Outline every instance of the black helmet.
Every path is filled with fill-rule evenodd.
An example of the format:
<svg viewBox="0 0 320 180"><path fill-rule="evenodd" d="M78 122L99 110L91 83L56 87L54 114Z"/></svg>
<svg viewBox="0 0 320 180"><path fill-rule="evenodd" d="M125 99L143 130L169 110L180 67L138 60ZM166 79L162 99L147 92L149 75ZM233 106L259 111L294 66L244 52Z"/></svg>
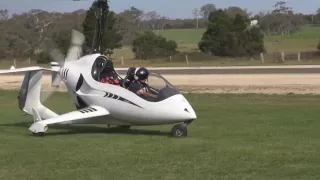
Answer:
<svg viewBox="0 0 320 180"><path fill-rule="evenodd" d="M134 76L135 81L136 80L144 80L148 79L149 73L147 69L143 67L139 67L141 68L136 68Z"/></svg>

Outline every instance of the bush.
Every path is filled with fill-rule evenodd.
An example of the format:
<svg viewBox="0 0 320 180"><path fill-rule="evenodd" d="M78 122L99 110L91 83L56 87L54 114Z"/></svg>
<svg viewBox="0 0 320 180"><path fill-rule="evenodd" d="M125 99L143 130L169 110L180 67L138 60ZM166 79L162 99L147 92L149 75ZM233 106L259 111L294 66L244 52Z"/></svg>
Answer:
<svg viewBox="0 0 320 180"><path fill-rule="evenodd" d="M199 49L203 52L210 52L217 56L226 56L239 57L248 55L252 56L265 51L263 38L265 38L258 27L248 28L249 18L242 15L238 14L233 18L229 16L226 12L220 9L210 13L209 20L208 28L203 34L202 38L198 44Z"/></svg>
<svg viewBox="0 0 320 180"><path fill-rule="evenodd" d="M177 44L175 41L169 40L169 41L161 35L156 35L154 32L150 31L145 31L145 32L139 35L133 40L132 45L132 52L135 54L135 58L140 59L148 59L161 57L165 57L173 55L177 53Z"/></svg>
<svg viewBox="0 0 320 180"><path fill-rule="evenodd" d="M40 52L40 53L35 56L37 63L42 64L46 64L51 62L52 61L53 61L50 55L48 50L46 49Z"/></svg>

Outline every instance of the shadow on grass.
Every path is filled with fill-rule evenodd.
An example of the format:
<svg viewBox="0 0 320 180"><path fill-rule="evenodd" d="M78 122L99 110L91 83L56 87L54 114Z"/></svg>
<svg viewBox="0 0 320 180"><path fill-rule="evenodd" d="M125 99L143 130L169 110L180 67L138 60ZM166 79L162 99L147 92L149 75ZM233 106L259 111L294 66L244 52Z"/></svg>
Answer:
<svg viewBox="0 0 320 180"><path fill-rule="evenodd" d="M68 125L48 125L49 129L63 130L67 130L68 131L56 132L50 132L45 133L45 136L63 135L84 134L107 133L105 134L118 134L139 135L147 135L166 136L170 136L170 132L164 132L152 130L131 129L128 129L120 127L103 127L76 125L70 125L66 124ZM0 127L21 127L26 128L28 129L31 125L33 123L27 122L17 122L19 123L5 124L0 124Z"/></svg>

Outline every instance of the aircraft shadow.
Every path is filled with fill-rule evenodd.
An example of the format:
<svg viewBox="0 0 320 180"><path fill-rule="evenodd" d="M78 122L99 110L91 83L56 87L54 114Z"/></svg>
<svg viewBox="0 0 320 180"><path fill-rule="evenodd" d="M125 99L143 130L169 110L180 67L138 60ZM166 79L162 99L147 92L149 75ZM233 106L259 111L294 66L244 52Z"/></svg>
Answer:
<svg viewBox="0 0 320 180"><path fill-rule="evenodd" d="M129 128L131 129L127 129L119 127L98 127L92 126L64 125L51 125L50 124L49 129L63 130L67 130L68 131L56 132L46 132L45 135L46 136L63 135L82 134L102 133L109 134L119 134L140 135L146 135L165 136L170 136L170 132L164 132L153 130L149 130L133 129L134 127ZM5 124L0 124L0 126L5 127L22 127L28 129L32 123L28 122L17 122L19 123Z"/></svg>

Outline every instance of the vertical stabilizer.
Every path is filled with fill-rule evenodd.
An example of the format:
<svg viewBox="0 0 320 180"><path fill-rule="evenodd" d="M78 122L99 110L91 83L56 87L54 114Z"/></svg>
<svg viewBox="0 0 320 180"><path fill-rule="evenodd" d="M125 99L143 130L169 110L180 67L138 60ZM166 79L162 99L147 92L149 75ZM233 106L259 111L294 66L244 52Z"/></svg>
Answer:
<svg viewBox="0 0 320 180"><path fill-rule="evenodd" d="M42 78L42 70L37 70L33 71L27 71L25 74L23 82L20 89L18 98L19 102L19 108L23 111L31 115L33 115L33 110L31 109L35 109L39 114L38 114L41 118L45 119L58 116L58 115L49 109L42 105L40 101L41 86L42 84L41 80Z"/></svg>

